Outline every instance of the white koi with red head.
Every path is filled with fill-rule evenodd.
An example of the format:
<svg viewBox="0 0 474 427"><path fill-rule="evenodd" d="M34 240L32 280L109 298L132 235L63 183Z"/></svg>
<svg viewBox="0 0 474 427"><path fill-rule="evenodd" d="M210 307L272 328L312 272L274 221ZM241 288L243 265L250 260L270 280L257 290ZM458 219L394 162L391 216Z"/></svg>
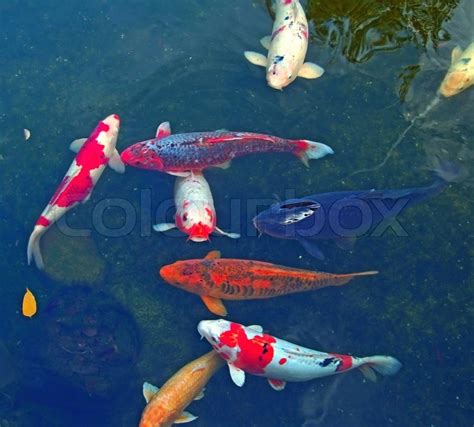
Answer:
<svg viewBox="0 0 474 427"><path fill-rule="evenodd" d="M255 65L266 67L266 75L268 86L280 90L290 84L298 77L312 79L320 77L324 72L323 68L313 63L308 62L304 63L308 45L308 23L303 9L298 0L276 0L276 11L272 34L261 39L261 43L268 51L267 57L259 53L247 51L245 55L248 61Z"/></svg>
<svg viewBox="0 0 474 427"><path fill-rule="evenodd" d="M40 249L40 239L50 226L76 205L88 201L95 185L102 174L107 164L117 172L123 173L125 169L124 165L116 148L116 144L120 126L120 117L114 114L99 122L97 126L88 138L75 140L70 147L77 154L63 179L37 221L28 243L27 253L28 265L33 258L38 268L42 269L44 264Z"/></svg>
<svg viewBox="0 0 474 427"><path fill-rule="evenodd" d="M175 224L168 223L154 225L155 231L166 231L173 228L177 228L189 236L189 239L195 242L203 242L209 240L210 234L215 233L232 238L239 238L240 235L233 233L226 233L216 226L216 214L212 194L208 183L201 172L191 172L188 176L182 177L177 177L175 185L175 203L176 207Z"/></svg>
<svg viewBox="0 0 474 427"><path fill-rule="evenodd" d="M257 325L247 326L225 320L202 320L198 325L198 330L201 336L206 338L212 346L228 364L231 377L234 383L241 387L245 381L245 373L266 377L273 389L280 391L284 389L287 381L304 381L345 372L358 367L368 379L375 380L375 372L384 375L394 375L401 367L401 363L395 358L388 356L375 356L359 358L347 355L321 352L300 346L264 333L262 327Z"/></svg>

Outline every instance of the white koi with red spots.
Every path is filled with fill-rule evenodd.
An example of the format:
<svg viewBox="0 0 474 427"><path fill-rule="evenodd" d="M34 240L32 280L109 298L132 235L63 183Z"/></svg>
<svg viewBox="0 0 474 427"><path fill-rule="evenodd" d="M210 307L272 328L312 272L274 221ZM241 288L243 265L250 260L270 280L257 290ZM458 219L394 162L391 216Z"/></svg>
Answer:
<svg viewBox="0 0 474 427"><path fill-rule="evenodd" d="M248 61L255 65L266 67L266 78L269 86L279 90L293 82L298 76L309 79L314 79L319 77L324 73L324 69L316 64L304 61L308 46L308 23L303 9L298 0L277 0L275 19L272 34L261 39L261 43L268 51L267 57L259 53L248 51L244 53Z"/></svg>
<svg viewBox="0 0 474 427"><path fill-rule="evenodd" d="M374 381L376 377L375 372L384 375L395 375L401 367L401 363L396 359L390 356L375 356L359 358L348 355L321 352L300 346L264 333L262 327L257 325L247 326L221 319L201 321L198 325L198 333L207 339L214 349L227 362L232 380L237 386L243 386L245 379L245 373L267 377L271 387L278 391L283 390L287 381L305 381L345 372L356 368L360 369L366 378Z"/></svg>
<svg viewBox="0 0 474 427"><path fill-rule="evenodd" d="M189 239L195 242L201 242L208 241L210 234L214 233L232 238L239 238L240 234L223 232L216 224L216 214L212 194L209 185L202 172L191 172L188 176L182 177L177 177L175 185L175 203L176 207L175 224L169 223L156 224L153 228L159 232L164 232L173 228L177 228L189 236Z"/></svg>
<svg viewBox="0 0 474 427"><path fill-rule="evenodd" d="M124 173L125 167L116 148L116 144L120 126L120 116L113 114L99 122L97 126L88 138L75 140L69 148L77 153L61 183L50 200L37 221L28 242L27 255L28 265L33 258L38 268L45 268L40 248L40 238L48 230L50 226L58 220L68 211L78 204L88 200L95 185L102 174L107 164L118 173Z"/></svg>

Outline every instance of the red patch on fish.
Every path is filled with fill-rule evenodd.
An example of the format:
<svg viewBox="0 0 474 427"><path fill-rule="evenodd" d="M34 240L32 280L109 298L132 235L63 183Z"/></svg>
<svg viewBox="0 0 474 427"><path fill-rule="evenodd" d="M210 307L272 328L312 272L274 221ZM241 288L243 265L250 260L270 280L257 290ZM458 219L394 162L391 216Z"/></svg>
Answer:
<svg viewBox="0 0 474 427"><path fill-rule="evenodd" d="M48 227L51 223L46 217L42 216L40 216L36 223L36 225L42 226L44 227Z"/></svg>
<svg viewBox="0 0 474 427"><path fill-rule="evenodd" d="M191 236L189 237L195 237L200 238L209 239L209 234L211 234L212 230L211 228L199 222L199 223L193 225L188 229L185 232Z"/></svg>
<svg viewBox="0 0 474 427"><path fill-rule="evenodd" d="M282 358L279 360L279 364L282 365L286 363L287 361L287 359L286 358Z"/></svg>
<svg viewBox="0 0 474 427"><path fill-rule="evenodd" d="M49 204L61 207L68 207L75 203L83 201L90 193L93 187L93 182L91 176L91 171L107 163L109 159L104 152L104 146L99 143L97 139L100 133L109 131L110 126L101 121L79 151L75 159L76 165L80 168L78 173L72 177L66 176L63 180L51 199Z"/></svg>
<svg viewBox="0 0 474 427"><path fill-rule="evenodd" d="M273 40L276 36L277 35L285 29L286 25L283 25L281 26L277 29L274 31L273 32L271 36L271 40Z"/></svg>
<svg viewBox="0 0 474 427"><path fill-rule="evenodd" d="M245 329L240 325L232 322L229 330L220 334L220 346L226 345L231 348L237 347L239 350L234 365L239 368L251 374L263 374L267 365L272 361L274 354L274 349L272 344L276 342L275 338L267 334L257 335L250 339L247 336Z"/></svg>
<svg viewBox="0 0 474 427"><path fill-rule="evenodd" d="M336 369L337 372L342 372L347 370L351 368L353 363L352 362L352 356L346 355L335 354L331 353L331 357L332 356L336 358L340 361Z"/></svg>
<svg viewBox="0 0 474 427"><path fill-rule="evenodd" d="M296 139L295 144L297 148L296 152L303 152L308 150L309 144L304 140L297 140Z"/></svg>

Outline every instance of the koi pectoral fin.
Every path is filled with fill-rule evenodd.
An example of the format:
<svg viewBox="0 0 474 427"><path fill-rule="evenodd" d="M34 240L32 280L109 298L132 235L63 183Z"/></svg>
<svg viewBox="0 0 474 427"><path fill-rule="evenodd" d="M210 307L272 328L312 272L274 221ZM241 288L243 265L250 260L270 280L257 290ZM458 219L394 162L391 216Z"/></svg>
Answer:
<svg viewBox="0 0 474 427"><path fill-rule="evenodd" d="M300 238L298 240L305 250L312 256L318 259L323 260L325 258L323 253L319 248L316 243L313 242L308 239Z"/></svg>
<svg viewBox="0 0 474 427"><path fill-rule="evenodd" d="M184 412L174 421L175 424L179 424L186 423L190 422L198 418L198 417L186 411L182 411Z"/></svg>
<svg viewBox="0 0 474 427"><path fill-rule="evenodd" d="M185 178L190 176L192 174L190 170L189 172L165 172L168 173L170 175L174 176L181 177Z"/></svg>
<svg viewBox="0 0 474 427"><path fill-rule="evenodd" d="M221 299L216 298L211 296L201 295L201 299L208 309L210 311L214 314L220 316L227 316L227 311Z"/></svg>
<svg viewBox="0 0 474 427"><path fill-rule="evenodd" d="M245 381L245 373L242 369L238 368L233 365L229 363L228 362L229 372L232 380L237 386L241 387L244 385Z"/></svg>
<svg viewBox="0 0 474 427"><path fill-rule="evenodd" d="M233 239L237 239L240 238L240 234L236 233L231 233L225 232L221 229L218 227L215 228L216 233L222 236L225 236Z"/></svg>
<svg viewBox="0 0 474 427"><path fill-rule="evenodd" d="M298 73L298 77L300 77L308 79L315 79L321 77L324 73L324 69L318 65L310 62L307 62L303 64Z"/></svg>
<svg viewBox="0 0 474 427"><path fill-rule="evenodd" d="M158 232L165 232L171 229L177 228L175 227L177 226L173 223L161 223L159 224L155 224L153 227L154 230Z"/></svg>
<svg viewBox="0 0 474 427"><path fill-rule="evenodd" d="M268 378L268 382L273 389L277 391L283 391L286 385L286 381Z"/></svg>
<svg viewBox="0 0 474 427"><path fill-rule="evenodd" d="M151 399L159 390L159 388L147 382L146 381L143 385L143 395L147 403L151 400Z"/></svg>
<svg viewBox="0 0 474 427"><path fill-rule="evenodd" d="M118 173L124 173L125 171L125 165L121 159L121 157L116 148L114 151L110 159L109 160L108 164L112 169Z"/></svg>
<svg viewBox="0 0 474 427"><path fill-rule="evenodd" d="M81 138L73 141L70 145L70 150L76 153L77 153L84 144L87 139L88 138Z"/></svg>
<svg viewBox="0 0 474 427"><path fill-rule="evenodd" d="M266 57L262 54L255 52L249 51L245 51L244 54L245 58L251 63L258 66L266 67L267 65L267 57Z"/></svg>
<svg viewBox="0 0 474 427"><path fill-rule="evenodd" d="M260 39L260 42L263 47L268 50L270 49L271 41L271 36L269 35L266 36Z"/></svg>
<svg viewBox="0 0 474 427"><path fill-rule="evenodd" d="M459 60L462 54L462 49L458 46L457 46L452 50L451 57L451 64L453 64Z"/></svg>

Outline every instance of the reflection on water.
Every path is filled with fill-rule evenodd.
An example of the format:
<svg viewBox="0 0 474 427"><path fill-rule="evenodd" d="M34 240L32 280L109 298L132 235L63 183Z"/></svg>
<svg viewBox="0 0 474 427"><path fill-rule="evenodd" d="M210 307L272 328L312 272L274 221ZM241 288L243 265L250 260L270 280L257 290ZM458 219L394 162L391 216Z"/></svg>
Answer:
<svg viewBox="0 0 474 427"><path fill-rule="evenodd" d="M450 16L459 0L434 1L420 0L411 1L401 0L392 0L384 3L374 0L328 2L321 0L308 0L308 15L313 19L316 26L316 38L323 41L333 50L333 57L339 54L344 56L348 61L357 63L366 62L376 53L380 51L392 51L409 42L413 43L418 46L425 46L429 43L436 45L449 38L449 34L442 30L442 25Z"/></svg>

